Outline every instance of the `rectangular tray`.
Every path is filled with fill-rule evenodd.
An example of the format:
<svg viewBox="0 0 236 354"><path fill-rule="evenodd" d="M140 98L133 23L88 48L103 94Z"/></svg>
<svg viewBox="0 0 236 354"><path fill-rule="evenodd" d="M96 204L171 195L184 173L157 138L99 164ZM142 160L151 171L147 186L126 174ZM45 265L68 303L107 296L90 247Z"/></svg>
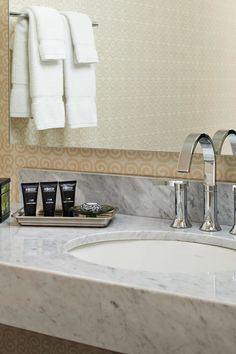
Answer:
<svg viewBox="0 0 236 354"><path fill-rule="evenodd" d="M36 226L47 227L51 226L56 227L89 227L100 228L108 226L108 225L114 217L118 210L118 208L116 208L112 211L105 214L99 215L96 217L88 217L83 215L72 217L62 217L62 210L56 210L54 217L44 217L42 209L37 210L36 216L24 216L24 208L21 208L12 215L21 226Z"/></svg>

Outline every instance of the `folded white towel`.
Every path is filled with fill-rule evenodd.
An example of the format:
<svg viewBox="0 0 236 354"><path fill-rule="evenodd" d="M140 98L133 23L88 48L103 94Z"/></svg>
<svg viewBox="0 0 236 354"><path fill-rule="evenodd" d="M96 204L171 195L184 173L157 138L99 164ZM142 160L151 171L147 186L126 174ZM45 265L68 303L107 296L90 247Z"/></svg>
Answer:
<svg viewBox="0 0 236 354"><path fill-rule="evenodd" d="M95 69L93 64L75 64L73 58L73 49L69 24L66 18L64 16L64 20L66 32L66 45L67 43L66 58L64 61L65 96L66 100L66 114L69 126L73 128L93 127L97 126L96 96L96 82Z"/></svg>
<svg viewBox="0 0 236 354"><path fill-rule="evenodd" d="M47 7L39 6L33 6L29 8L33 13L36 19L37 27L37 35L39 43L39 48L41 60L57 60L65 58L65 35L63 22L62 18L60 14L57 10Z"/></svg>
<svg viewBox="0 0 236 354"><path fill-rule="evenodd" d="M76 12L62 12L67 18L69 22L70 26L72 39L74 50L74 57L75 63L98 63L98 56L95 45L94 34L92 24L92 22L89 17L85 14L80 13Z"/></svg>
<svg viewBox="0 0 236 354"><path fill-rule="evenodd" d="M29 78L28 45L28 21L25 19L19 18L16 24L14 34L13 32L14 37L12 45L13 52L12 63L12 86L10 96L10 117L31 117L30 101L29 90Z"/></svg>
<svg viewBox="0 0 236 354"><path fill-rule="evenodd" d="M29 59L30 81L30 95L32 99L32 113L38 130L41 130L53 128L60 128L64 127L65 121L65 113L63 99L63 67L62 60L46 61L41 61L38 46L36 24L35 17L31 9L26 9L29 16Z"/></svg>

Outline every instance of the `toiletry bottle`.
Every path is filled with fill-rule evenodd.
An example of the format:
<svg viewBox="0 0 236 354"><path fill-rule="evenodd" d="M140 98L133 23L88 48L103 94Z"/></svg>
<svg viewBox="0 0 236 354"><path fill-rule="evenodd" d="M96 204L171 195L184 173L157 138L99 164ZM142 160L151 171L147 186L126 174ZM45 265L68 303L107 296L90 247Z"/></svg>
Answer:
<svg viewBox="0 0 236 354"><path fill-rule="evenodd" d="M58 183L56 182L42 182L40 183L41 189L43 203L44 215L46 217L52 217L55 215L56 197L57 191L57 187Z"/></svg>
<svg viewBox="0 0 236 354"><path fill-rule="evenodd" d="M24 210L25 216L36 216L37 202L38 193L39 183L22 183L21 185L22 189L24 205Z"/></svg>
<svg viewBox="0 0 236 354"><path fill-rule="evenodd" d="M62 204L63 214L64 217L73 217L73 212L69 209L75 206L75 197L76 185L76 181L66 181L64 182L59 182L60 189L61 195Z"/></svg>

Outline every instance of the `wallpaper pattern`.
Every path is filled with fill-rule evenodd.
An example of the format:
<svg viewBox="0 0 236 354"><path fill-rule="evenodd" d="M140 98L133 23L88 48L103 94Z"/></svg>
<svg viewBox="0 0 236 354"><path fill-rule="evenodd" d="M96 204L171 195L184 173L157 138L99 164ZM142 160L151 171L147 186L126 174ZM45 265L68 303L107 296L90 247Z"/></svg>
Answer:
<svg viewBox="0 0 236 354"><path fill-rule="evenodd" d="M10 0L10 9L21 11L30 4L40 4L54 7L60 10L74 10L87 12L100 25L95 29L96 43L100 60L96 67L97 77L97 94L98 126L94 128L72 129L53 129L41 132L35 130L34 119L11 119L11 139L13 143L24 145L64 146L94 148L107 148L131 150L162 151L179 151L184 137L193 131L203 131L211 135L218 129L235 127L236 107L235 103L236 81L236 22L235 24L236 8L234 0L177 0L151 0L145 1L135 0Z"/></svg>
<svg viewBox="0 0 236 354"><path fill-rule="evenodd" d="M10 176L12 179L12 200L18 200L18 170L23 167L69 170L75 171L122 174L170 177L193 178L197 179L203 177L202 166L202 158L200 155L195 157L191 174L187 175L178 175L176 172L178 157L178 153L160 152L145 152L133 151L107 150L64 148L54 148L31 146L9 145L8 97L8 4L7 0L0 0L0 41L1 45L0 50L0 170L2 176ZM228 156L218 158L218 166L217 179L223 181L236 181L236 169L235 158Z"/></svg>
<svg viewBox="0 0 236 354"><path fill-rule="evenodd" d="M49 148L26 146L9 145L8 99L8 13L7 0L0 0L0 111L0 170L1 176L10 176L12 179L12 198L14 202L18 197L18 173L19 169L24 167L78 171L90 172L124 174L169 177L177 178L176 169L178 154L174 153L156 152L143 152L99 150L77 149ZM33 343L38 343L37 348L42 347L45 339L40 335L32 334L31 333L20 335L20 343L24 342L28 345L30 349L21 350L16 350L13 343L19 335L18 331L4 326L0 326L0 340L1 344L0 351L2 354L6 354L10 353L14 354L35 353L39 354L38 349L32 349ZM217 178L222 181L232 181L236 182L236 164L234 158L228 156L219 158ZM194 164L191 174L183 177L202 178L202 161L199 155L194 160ZM68 349L62 349L59 353L93 353L97 353L84 350L74 349L69 350L67 344L62 344ZM47 350L47 354L55 353L55 346L46 342L50 349Z"/></svg>
<svg viewBox="0 0 236 354"><path fill-rule="evenodd" d="M92 347L82 344L64 340L36 333L2 325L0 325L0 353L3 354L115 354L115 352Z"/></svg>

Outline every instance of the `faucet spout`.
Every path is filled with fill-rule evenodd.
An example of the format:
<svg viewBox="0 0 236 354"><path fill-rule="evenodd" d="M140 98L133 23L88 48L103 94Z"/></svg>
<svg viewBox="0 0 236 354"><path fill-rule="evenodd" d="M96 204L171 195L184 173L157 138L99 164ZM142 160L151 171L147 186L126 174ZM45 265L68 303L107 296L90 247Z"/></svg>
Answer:
<svg viewBox="0 0 236 354"><path fill-rule="evenodd" d="M236 131L232 129L228 130L221 130L217 131L213 137L213 141L215 149L217 155L219 155L221 154L224 143L227 138L229 139L233 155L236 155Z"/></svg>
<svg viewBox="0 0 236 354"><path fill-rule="evenodd" d="M203 156L204 162L204 219L200 229L203 231L212 232L221 230L220 226L217 219L217 200L216 177L216 160L215 151L214 147L213 142L210 137L206 134L199 134L193 133L186 137L179 159L177 171L183 173L188 173L190 172L193 155L198 144L199 143L202 149Z"/></svg>
<svg viewBox="0 0 236 354"><path fill-rule="evenodd" d="M208 186L216 186L216 162L214 146L212 141L210 137L206 134L202 134L192 133L186 139L179 157L178 168L177 167L178 172L185 173L189 173L190 171L193 155L198 144L199 143L202 149L203 156L204 162L204 184Z"/></svg>

